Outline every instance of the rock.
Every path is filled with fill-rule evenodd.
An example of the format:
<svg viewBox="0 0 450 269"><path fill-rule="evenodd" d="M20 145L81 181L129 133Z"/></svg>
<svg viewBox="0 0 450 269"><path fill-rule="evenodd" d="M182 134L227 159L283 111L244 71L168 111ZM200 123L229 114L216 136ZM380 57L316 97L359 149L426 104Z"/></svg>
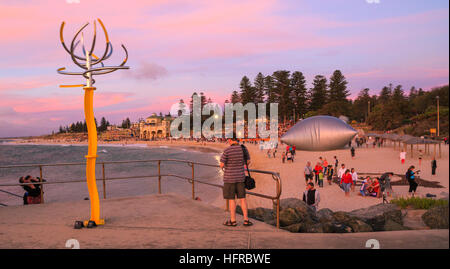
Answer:
<svg viewBox="0 0 450 269"><path fill-rule="evenodd" d="M340 211L341 212L336 212L333 214L333 218L335 222L351 228L351 232L372 232L373 230L371 226L356 217L350 215L349 213Z"/></svg>
<svg viewBox="0 0 450 269"><path fill-rule="evenodd" d="M283 229L293 233L298 233L300 230L300 228L302 224L300 223L297 223L284 227L281 228Z"/></svg>
<svg viewBox="0 0 450 269"><path fill-rule="evenodd" d="M393 221L400 225L403 225L401 208L394 204L379 204L370 207L356 210L349 212L349 216L355 217L371 226L374 231L383 231L385 227L385 223L389 220Z"/></svg>
<svg viewBox="0 0 450 269"><path fill-rule="evenodd" d="M289 231L293 233L321 233L325 232L323 230L322 224L318 223L314 223L309 221L305 222L304 222L293 224L282 228Z"/></svg>
<svg viewBox="0 0 450 269"><path fill-rule="evenodd" d="M315 213L306 203L299 199L295 198L288 198L284 199L281 199L280 202L280 210L282 210L286 208L293 208L297 209L297 211L306 213L312 215L316 214Z"/></svg>
<svg viewBox="0 0 450 269"><path fill-rule="evenodd" d="M288 198L284 199L280 199L280 212L288 208L294 208L296 211L301 217L301 219L310 219L314 221L317 221L318 219L314 210L301 200L296 198ZM274 212L276 212L276 210L274 207Z"/></svg>
<svg viewBox="0 0 450 269"><path fill-rule="evenodd" d="M263 208L261 207L257 207L254 212L255 216L255 219L260 220L265 222L270 221L275 219L275 215L271 209Z"/></svg>
<svg viewBox="0 0 450 269"><path fill-rule="evenodd" d="M322 223L321 226L324 233L350 233L352 232L352 228L343 224L338 223L334 222L325 222L327 223Z"/></svg>
<svg viewBox="0 0 450 269"><path fill-rule="evenodd" d="M448 229L449 227L449 208L448 203L447 205L434 207L430 209L422 215L422 219L426 225L432 229Z"/></svg>
<svg viewBox="0 0 450 269"><path fill-rule="evenodd" d="M272 210L270 209L259 207L258 208L252 209L248 209L248 214L249 218L252 218L260 221L267 222L265 223L272 221L276 218ZM242 209L238 204L236 207L236 213L242 215L243 215Z"/></svg>
<svg viewBox="0 0 450 269"><path fill-rule="evenodd" d="M385 222L383 230L386 231L394 231L405 230L409 230L408 228L394 221L389 219Z"/></svg>
<svg viewBox="0 0 450 269"><path fill-rule="evenodd" d="M316 214L319 222L324 222L331 221L333 218L333 211L327 208L323 208L325 209L320 209Z"/></svg>
<svg viewBox="0 0 450 269"><path fill-rule="evenodd" d="M285 227L285 226L289 226L293 224L299 223L303 221L305 219L303 215L301 215L293 208L286 208L280 211L280 226Z"/></svg>

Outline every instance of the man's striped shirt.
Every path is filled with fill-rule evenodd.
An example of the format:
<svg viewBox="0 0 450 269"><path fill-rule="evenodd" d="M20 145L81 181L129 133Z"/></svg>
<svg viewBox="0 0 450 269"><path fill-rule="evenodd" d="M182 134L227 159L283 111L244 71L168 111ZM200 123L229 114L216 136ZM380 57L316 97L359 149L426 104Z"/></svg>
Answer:
<svg viewBox="0 0 450 269"><path fill-rule="evenodd" d="M220 163L224 163L224 180L223 178L224 183L230 183L243 182L245 181L244 162L244 153L246 156L247 160L250 160L250 156L248 151L244 146L244 150L239 144L234 144L225 149L220 159Z"/></svg>

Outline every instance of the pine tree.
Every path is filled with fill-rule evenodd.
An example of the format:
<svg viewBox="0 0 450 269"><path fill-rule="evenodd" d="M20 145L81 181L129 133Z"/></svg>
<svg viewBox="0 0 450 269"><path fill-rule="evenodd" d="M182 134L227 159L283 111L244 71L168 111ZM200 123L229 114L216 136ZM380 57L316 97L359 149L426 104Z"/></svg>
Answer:
<svg viewBox="0 0 450 269"><path fill-rule="evenodd" d="M279 114L282 118L284 123L291 114L294 108L294 104L291 98L290 99L292 90L290 80L290 71L282 70L278 70L273 73L272 76L274 79L275 84L274 85L274 93L279 104Z"/></svg>
<svg viewBox="0 0 450 269"><path fill-rule="evenodd" d="M325 77L321 75L316 75L313 82L313 88L311 88L310 93L310 110L316 111L322 108L327 102L327 81Z"/></svg>
<svg viewBox="0 0 450 269"><path fill-rule="evenodd" d="M306 81L304 75L301 73L303 72L295 71L292 75L291 79L291 83L292 93L291 97L294 102L295 111L296 115L299 115L302 119L307 112L308 110L308 105L307 100L308 102L307 94Z"/></svg>
<svg viewBox="0 0 450 269"><path fill-rule="evenodd" d="M230 100L231 98L231 103L233 104L241 102L239 93L237 91L233 91Z"/></svg>
<svg viewBox="0 0 450 269"><path fill-rule="evenodd" d="M240 100L243 104L244 105L248 103L255 103L255 96L256 98L255 90L252 86L248 77L246 76L245 76L241 79L240 86L241 91L240 94Z"/></svg>
<svg viewBox="0 0 450 269"><path fill-rule="evenodd" d="M276 95L274 91L274 81L273 77L269 75L265 77L264 84L265 95L267 96L267 102L269 103L273 103L277 101Z"/></svg>
<svg viewBox="0 0 450 269"><path fill-rule="evenodd" d="M340 70L335 70L332 76L330 77L328 102L340 102L347 101L347 97L349 96L349 91L348 91L346 86L348 82L345 79Z"/></svg>
<svg viewBox="0 0 450 269"><path fill-rule="evenodd" d="M262 73L260 72L259 72L256 77L254 81L255 95L256 95L255 99L255 103L263 103L265 98L265 79Z"/></svg>

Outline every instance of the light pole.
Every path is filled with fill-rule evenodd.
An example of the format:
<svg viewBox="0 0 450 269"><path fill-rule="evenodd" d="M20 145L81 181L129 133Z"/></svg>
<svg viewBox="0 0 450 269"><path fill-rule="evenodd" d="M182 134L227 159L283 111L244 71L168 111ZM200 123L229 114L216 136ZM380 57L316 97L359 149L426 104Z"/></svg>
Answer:
<svg viewBox="0 0 450 269"><path fill-rule="evenodd" d="M439 131L440 131L439 128L440 127L439 124L439 96L436 96L437 104L437 134L438 138L440 134Z"/></svg>

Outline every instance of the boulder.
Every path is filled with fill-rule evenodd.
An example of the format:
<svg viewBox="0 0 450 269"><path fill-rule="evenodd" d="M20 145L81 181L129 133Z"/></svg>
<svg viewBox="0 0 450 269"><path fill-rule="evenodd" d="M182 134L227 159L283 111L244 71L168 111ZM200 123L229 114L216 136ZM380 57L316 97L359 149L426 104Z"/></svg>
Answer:
<svg viewBox="0 0 450 269"><path fill-rule="evenodd" d="M303 214L299 214L295 208L286 208L280 211L280 226L285 227L285 226L289 226L293 224L299 223L305 220L306 219L304 215Z"/></svg>
<svg viewBox="0 0 450 269"><path fill-rule="evenodd" d="M349 213L340 211L341 212L337 212L333 213L333 219L335 223L341 224L347 227L350 227L352 232L372 232L373 230L371 226L356 217L350 215Z"/></svg>
<svg viewBox="0 0 450 269"><path fill-rule="evenodd" d="M349 212L349 216L355 217L371 226L374 231L383 231L385 227L386 222L389 220L395 222L400 225L403 225L401 209L395 204L379 204L370 207L356 210Z"/></svg>
<svg viewBox="0 0 450 269"><path fill-rule="evenodd" d="M352 232L352 228L343 224L331 221L332 222L326 222L321 224L322 230L325 233L350 233Z"/></svg>
<svg viewBox="0 0 450 269"><path fill-rule="evenodd" d="M434 207L428 210L422 215L422 219L426 225L432 229L448 229L449 227L449 208L448 203L447 205Z"/></svg>
<svg viewBox="0 0 450 269"><path fill-rule="evenodd" d="M385 222L383 229L385 231L393 231L406 230L410 230L406 227L405 227L402 225L389 219Z"/></svg>
<svg viewBox="0 0 450 269"><path fill-rule="evenodd" d="M317 217L319 222L327 222L332 220L333 218L333 211L327 208L323 208L325 209L320 209L316 214Z"/></svg>
<svg viewBox="0 0 450 269"><path fill-rule="evenodd" d="M275 215L271 209L264 208L260 207L253 209L248 209L248 214L249 218L251 218L268 223L275 220ZM242 215L243 215L243 213L242 209L238 204L236 207L236 213Z"/></svg>
<svg viewBox="0 0 450 269"><path fill-rule="evenodd" d="M260 220L265 222L270 221L275 219L276 217L272 210L270 209L259 207L254 210L255 219Z"/></svg>
<svg viewBox="0 0 450 269"><path fill-rule="evenodd" d="M287 230L293 233L321 233L325 232L323 230L322 224L318 223L308 222L300 222L302 223L297 223L281 228Z"/></svg>
<svg viewBox="0 0 450 269"><path fill-rule="evenodd" d="M299 199L295 198L287 198L285 199L281 199L280 202L280 214L284 209L291 208L295 209L297 213L301 216L302 219L310 219L317 222L317 218L316 214L313 209L306 204L306 203ZM274 208L274 212L276 212L275 210Z"/></svg>

